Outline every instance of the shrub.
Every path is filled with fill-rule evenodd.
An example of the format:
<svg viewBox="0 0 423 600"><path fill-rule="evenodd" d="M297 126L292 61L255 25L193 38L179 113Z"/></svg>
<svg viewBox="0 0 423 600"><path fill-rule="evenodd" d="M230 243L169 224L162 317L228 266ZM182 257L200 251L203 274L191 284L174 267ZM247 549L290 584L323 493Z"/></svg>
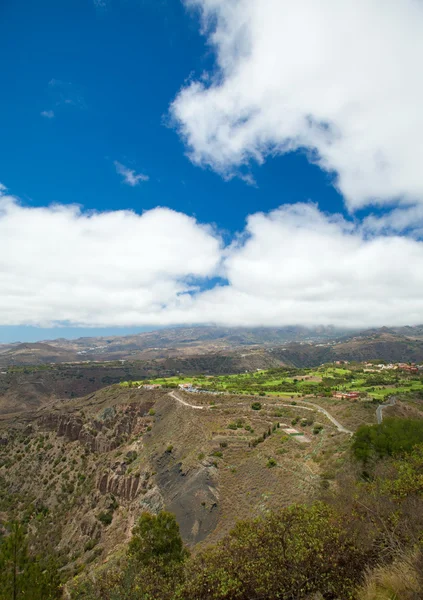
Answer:
<svg viewBox="0 0 423 600"><path fill-rule="evenodd" d="M277 466L277 462L272 458L271 457L268 461L266 466L269 468L273 468L273 467Z"/></svg>
<svg viewBox="0 0 423 600"><path fill-rule="evenodd" d="M379 458L406 453L411 451L414 446L423 442L423 420L387 418L379 425L364 425L358 428L353 440L353 453L357 459L365 462L374 456Z"/></svg>
<svg viewBox="0 0 423 600"><path fill-rule="evenodd" d="M84 546L84 552L90 551L91 550L97 545L98 541L94 539L89 539Z"/></svg>
<svg viewBox="0 0 423 600"><path fill-rule="evenodd" d="M261 410L262 406L260 402L253 402L251 406L252 410L257 410L255 411Z"/></svg>
<svg viewBox="0 0 423 600"><path fill-rule="evenodd" d="M105 526L107 526L111 524L113 519L113 513L109 511L102 511L97 515L97 519Z"/></svg>
<svg viewBox="0 0 423 600"><path fill-rule="evenodd" d="M332 509L320 503L310 507L296 506L283 509L266 517L252 521L238 523L233 531L217 545L196 555L187 566L188 577L181 587L179 597L185 600L254 600L275 598L304 600L318 593L327 598L341 598L345 600L353 598L354 587L359 583L367 561L366 551L348 537L341 521Z"/></svg>
<svg viewBox="0 0 423 600"><path fill-rule="evenodd" d="M161 557L165 558L167 562L181 562L187 557L187 552L183 545L179 530L179 526L176 521L175 516L168 512L163 511L155 515L148 513L142 514L133 530L128 549L129 556L138 563L146 565L154 559Z"/></svg>

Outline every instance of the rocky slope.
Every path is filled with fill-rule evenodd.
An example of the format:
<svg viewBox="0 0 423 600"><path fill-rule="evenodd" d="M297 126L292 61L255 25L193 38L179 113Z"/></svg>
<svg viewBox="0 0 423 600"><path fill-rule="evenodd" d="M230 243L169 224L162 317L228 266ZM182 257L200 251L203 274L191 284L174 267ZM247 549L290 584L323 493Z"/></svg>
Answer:
<svg viewBox="0 0 423 600"><path fill-rule="evenodd" d="M60 555L66 569L75 574L92 561L103 560L126 542L136 518L145 510L156 512L165 507L177 516L184 541L192 547L220 538L239 518L258 515L273 507L309 499L320 490L321 480L338 469L349 443L349 436L340 432L320 414L308 411L306 415L325 422L323 432L316 437L305 427L307 442L302 444L284 434L278 423L288 426L298 410L295 406L278 408L272 400L258 412L251 409L252 398L188 394L177 400L162 390L148 391L114 385L84 398L55 403L36 411L0 422L0 522L18 516L27 520L33 533L33 543L47 547L51 545Z"/></svg>

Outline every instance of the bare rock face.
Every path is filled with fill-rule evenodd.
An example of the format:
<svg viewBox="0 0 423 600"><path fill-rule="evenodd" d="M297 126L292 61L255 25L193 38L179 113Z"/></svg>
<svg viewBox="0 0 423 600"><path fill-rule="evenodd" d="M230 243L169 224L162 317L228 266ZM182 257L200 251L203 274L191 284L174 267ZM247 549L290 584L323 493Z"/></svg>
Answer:
<svg viewBox="0 0 423 600"><path fill-rule="evenodd" d="M140 502L140 506L142 510L150 512L156 514L165 508L165 503L162 494L157 486L150 488L142 498Z"/></svg>
<svg viewBox="0 0 423 600"><path fill-rule="evenodd" d="M131 435L143 433L147 428L149 421L148 412L153 402L143 402L134 404L124 405L104 409L96 418L86 421L79 415L63 413L50 413L42 417L39 422L41 426L56 431L57 435L65 438L69 441L78 441L92 452L101 453L108 452L118 447L122 442L127 440Z"/></svg>
<svg viewBox="0 0 423 600"><path fill-rule="evenodd" d="M131 502L133 500L141 493L146 490L146 479L138 474L133 476L127 476L111 472L113 473L105 473L97 480L97 487L102 495L109 493L127 502Z"/></svg>
<svg viewBox="0 0 423 600"><path fill-rule="evenodd" d="M179 524L182 537L186 543L193 545L205 539L217 526L220 512L218 498L219 497L216 470L212 465L184 470L180 462L174 462L171 456L166 453L156 460L155 467L157 471L156 479L167 510L175 514Z"/></svg>
<svg viewBox="0 0 423 600"><path fill-rule="evenodd" d="M86 515L80 522L79 528L83 536L85 536L90 539L99 539L101 536L101 526L96 518L92 515Z"/></svg>

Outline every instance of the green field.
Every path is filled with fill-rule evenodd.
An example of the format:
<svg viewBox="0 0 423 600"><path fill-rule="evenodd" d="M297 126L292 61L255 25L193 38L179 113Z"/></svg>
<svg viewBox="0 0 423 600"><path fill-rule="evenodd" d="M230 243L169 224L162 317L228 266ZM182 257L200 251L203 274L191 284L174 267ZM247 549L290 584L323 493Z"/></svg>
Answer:
<svg viewBox="0 0 423 600"><path fill-rule="evenodd" d="M188 376L182 375L157 379L122 383L121 386L131 386L135 387L147 384L157 384L169 387L176 387L180 384L190 383L194 387L202 390L225 393L276 396L288 398L295 398L303 396L323 396L330 397L335 392L358 391L362 400L382 400L389 395L398 394L423 392L423 372L412 374L397 370L383 370L372 372L365 371L363 364L357 363L340 368L328 365L315 369L278 368L267 370L262 370L240 374L220 376Z"/></svg>

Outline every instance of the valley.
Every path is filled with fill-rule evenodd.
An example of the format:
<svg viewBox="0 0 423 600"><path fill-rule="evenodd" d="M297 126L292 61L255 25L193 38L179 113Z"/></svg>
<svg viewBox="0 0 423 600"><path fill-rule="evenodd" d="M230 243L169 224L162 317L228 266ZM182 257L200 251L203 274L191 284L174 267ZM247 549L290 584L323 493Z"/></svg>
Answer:
<svg viewBox="0 0 423 600"><path fill-rule="evenodd" d="M354 477L358 466L350 452L357 429L393 418L419 420L423 418L423 362L391 362L390 357L354 361L339 357L330 362L298 367L275 358L276 348L250 346L225 352L172 355L141 360L90 361L3 366L0 378L0 528L15 520L25 525L32 553L55 555L63 582L70 582L124 556L133 528L143 513L160 514L164 509L175 516L184 543L195 556L226 537L241 519L264 518L285 507L313 504L330 495L341 494L344 476ZM294 343L295 347L325 349L360 343L356 340L313 346Z"/></svg>
<svg viewBox="0 0 423 600"><path fill-rule="evenodd" d="M155 512L165 508L176 515L184 542L194 548L217 541L229 531L240 518L251 518L282 506L311 501L336 484L337 473L349 467L350 436L360 425L376 423L376 408L393 391L399 399L395 406L385 408L385 415L398 414L421 418L423 414L423 378L418 366L412 371L370 363L327 365L314 369L283 367L237 374L207 376L182 374L159 378L139 379L140 365L81 365L80 372L87 372L79 380L76 366L67 366L18 370L20 386L35 376L67 378L66 386L72 390L70 375L80 382L79 392L89 392L83 397L60 396L63 387L53 389L58 398L51 398L51 389L46 392L49 400L13 413L4 413L0 426L0 517L4 522L13 518L27 519L39 544L51 543L61 558L65 571L74 576L92 563L104 560L126 543L133 523L144 510ZM101 380L91 381L93 389L87 389L87 375L103 373ZM346 396L353 390L358 394L353 399ZM144 365L143 378L151 371ZM129 375L135 379L115 381Z"/></svg>

